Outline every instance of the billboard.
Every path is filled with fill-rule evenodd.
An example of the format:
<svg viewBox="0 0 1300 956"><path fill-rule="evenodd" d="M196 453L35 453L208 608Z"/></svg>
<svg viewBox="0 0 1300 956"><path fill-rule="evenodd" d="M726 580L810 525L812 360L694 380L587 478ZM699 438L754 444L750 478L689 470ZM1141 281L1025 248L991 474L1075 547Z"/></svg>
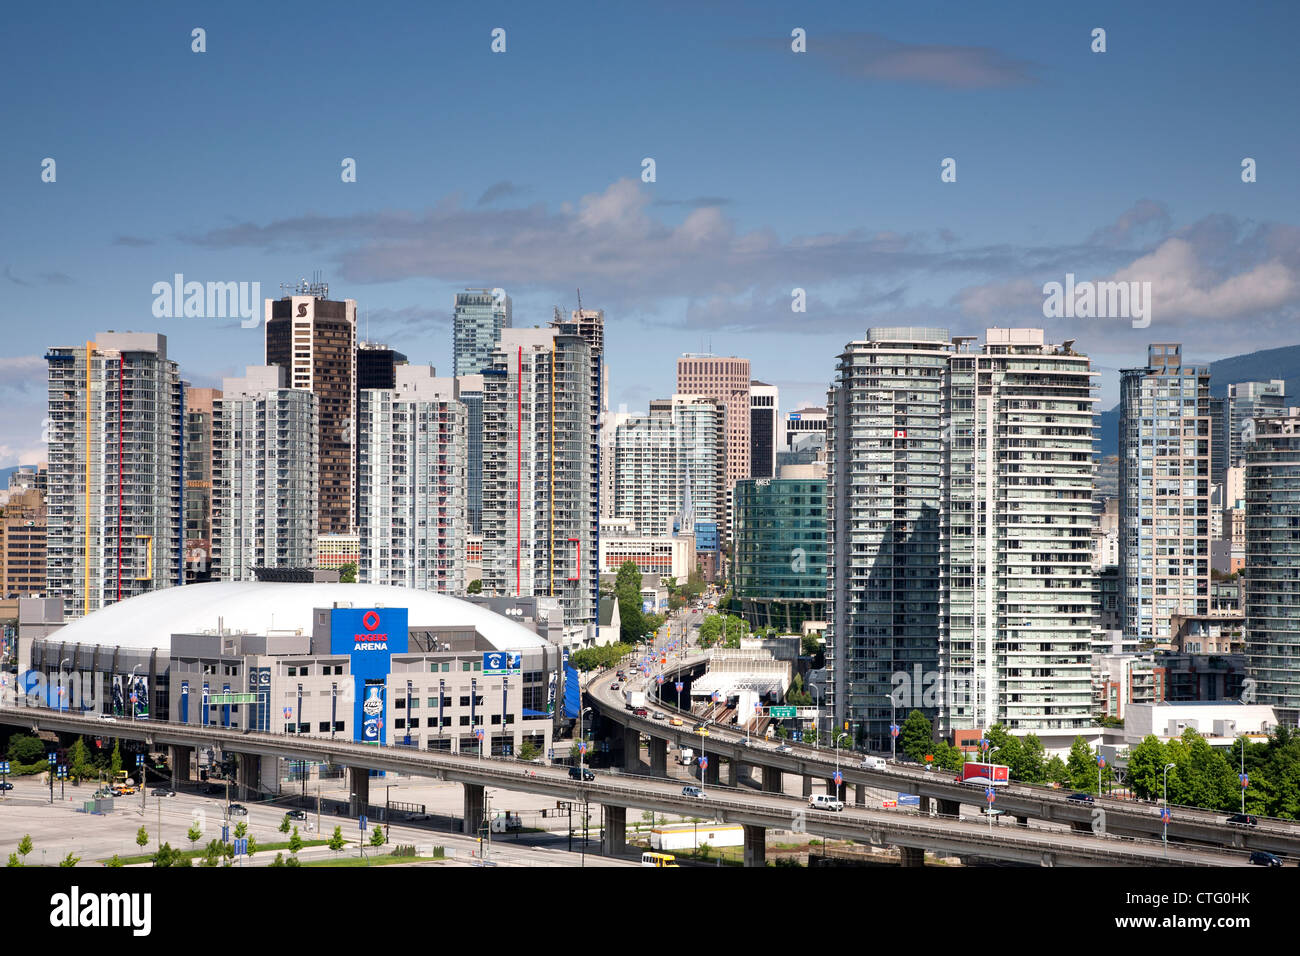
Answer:
<svg viewBox="0 0 1300 956"><path fill-rule="evenodd" d="M521 654L517 652L497 651L483 653L482 670L485 676L517 676L521 674Z"/></svg>
<svg viewBox="0 0 1300 956"><path fill-rule="evenodd" d="M332 654L348 656L354 688L353 739L363 742L386 743L386 695L385 686L393 653L406 653L409 647L408 612L406 608L364 608L344 609L331 609L330 630L330 650Z"/></svg>
<svg viewBox="0 0 1300 956"><path fill-rule="evenodd" d="M990 763L969 762L962 765L961 773L961 782L968 784L986 786L1001 786L1009 784L1009 767Z"/></svg>

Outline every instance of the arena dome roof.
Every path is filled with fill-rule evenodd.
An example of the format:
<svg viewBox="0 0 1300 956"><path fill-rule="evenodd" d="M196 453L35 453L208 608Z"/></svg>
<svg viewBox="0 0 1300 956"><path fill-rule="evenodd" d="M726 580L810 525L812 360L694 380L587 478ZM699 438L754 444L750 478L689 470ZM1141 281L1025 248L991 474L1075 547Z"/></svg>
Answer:
<svg viewBox="0 0 1300 956"><path fill-rule="evenodd" d="M169 649L171 634L215 632L219 617L226 632L264 634L270 631L301 631L309 636L313 629L313 610L335 606L358 608L383 607L408 609L408 627L473 627L497 650L523 650L551 646L531 629L479 605L452 596L385 585L324 583L213 582L164 588L106 606L51 633L43 642L115 646L139 650Z"/></svg>

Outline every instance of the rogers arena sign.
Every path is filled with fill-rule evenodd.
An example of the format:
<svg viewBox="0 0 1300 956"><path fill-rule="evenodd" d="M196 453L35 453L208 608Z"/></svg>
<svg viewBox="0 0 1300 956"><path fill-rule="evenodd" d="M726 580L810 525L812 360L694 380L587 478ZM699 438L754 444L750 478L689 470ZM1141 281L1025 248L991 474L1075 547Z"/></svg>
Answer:
<svg viewBox="0 0 1300 956"><path fill-rule="evenodd" d="M382 621L377 610L369 610L363 614L362 619L363 633L355 634L353 651L388 651L387 633L376 633Z"/></svg>
<svg viewBox="0 0 1300 956"><path fill-rule="evenodd" d="M349 657L355 704L350 727L354 739L372 743L384 743L386 735L387 686L393 653L407 653L409 645L408 612L406 608L335 609L330 611L330 654Z"/></svg>

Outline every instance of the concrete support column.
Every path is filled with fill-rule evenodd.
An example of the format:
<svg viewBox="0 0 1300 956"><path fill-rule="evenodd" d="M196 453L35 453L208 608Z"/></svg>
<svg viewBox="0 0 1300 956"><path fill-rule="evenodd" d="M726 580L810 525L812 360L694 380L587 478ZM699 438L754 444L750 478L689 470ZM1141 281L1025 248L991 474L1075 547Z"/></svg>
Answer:
<svg viewBox="0 0 1300 956"><path fill-rule="evenodd" d="M905 867L924 867L924 849L919 847L899 847L900 857L900 866Z"/></svg>
<svg viewBox="0 0 1300 956"><path fill-rule="evenodd" d="M624 769L631 771L640 768L640 732L633 727L624 727L623 734Z"/></svg>
<svg viewBox="0 0 1300 956"><path fill-rule="evenodd" d="M652 774L659 776L667 776L667 754L668 742L664 739L652 737L649 747L650 767Z"/></svg>
<svg viewBox="0 0 1300 956"><path fill-rule="evenodd" d="M726 786L734 789L737 785L738 780L737 771L737 765L735 761L728 760L727 765Z"/></svg>
<svg viewBox="0 0 1300 956"><path fill-rule="evenodd" d="M855 796L854 802L857 807L866 807L867 787L861 783L854 786Z"/></svg>
<svg viewBox="0 0 1300 956"><path fill-rule="evenodd" d="M744 867L765 867L766 832L765 828L752 825L744 825L743 863Z"/></svg>
<svg viewBox="0 0 1300 956"><path fill-rule="evenodd" d="M237 788L237 799L242 802L250 800L250 794L256 794L260 775L260 757L252 754L242 753L238 755Z"/></svg>
<svg viewBox="0 0 1300 956"><path fill-rule="evenodd" d="M953 800L937 799L938 809L938 815L945 816L958 817L960 810L960 805L959 801Z"/></svg>
<svg viewBox="0 0 1300 956"><path fill-rule="evenodd" d="M170 745L168 749L168 761L171 771L171 787L174 789L181 785L190 782L190 770L191 748L183 746Z"/></svg>
<svg viewBox="0 0 1300 956"><path fill-rule="evenodd" d="M481 825L484 812L484 786L467 783L463 785L464 791L463 816L462 826L465 834L475 834Z"/></svg>
<svg viewBox="0 0 1300 956"><path fill-rule="evenodd" d="M1016 816L1016 822L1018 826L1024 827L1028 827L1028 817L1024 816Z"/></svg>
<svg viewBox="0 0 1300 956"><path fill-rule="evenodd" d="M604 805L603 809L604 819L604 828L602 840L602 853L611 856L620 856L626 852L626 808L621 806Z"/></svg>
<svg viewBox="0 0 1300 956"><path fill-rule="evenodd" d="M779 768L767 767L762 767L762 791L772 793L781 793L783 789L782 784L782 772Z"/></svg>
<svg viewBox="0 0 1300 956"><path fill-rule="evenodd" d="M364 814L370 802L369 796L370 784L369 772L367 768L349 767L348 772L350 789L349 806L349 814L355 819Z"/></svg>
<svg viewBox="0 0 1300 956"><path fill-rule="evenodd" d="M715 757L709 759L708 765L705 770L703 784L720 785L719 765L720 761Z"/></svg>
<svg viewBox="0 0 1300 956"><path fill-rule="evenodd" d="M809 799L812 794L812 777L805 774L802 778L802 794L805 799Z"/></svg>
<svg viewBox="0 0 1300 956"><path fill-rule="evenodd" d="M752 767L746 764L738 763L735 770L734 778L735 782L734 785L739 786L744 779L752 778Z"/></svg>

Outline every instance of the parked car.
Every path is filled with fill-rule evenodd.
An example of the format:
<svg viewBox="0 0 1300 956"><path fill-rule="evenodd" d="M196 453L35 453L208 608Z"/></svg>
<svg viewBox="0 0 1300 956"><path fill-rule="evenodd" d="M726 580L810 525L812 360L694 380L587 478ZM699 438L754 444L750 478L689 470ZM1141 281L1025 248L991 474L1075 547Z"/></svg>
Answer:
<svg viewBox="0 0 1300 956"><path fill-rule="evenodd" d="M1258 818L1251 815L1238 813L1228 817L1226 821L1229 824L1252 826L1258 826Z"/></svg>
<svg viewBox="0 0 1300 956"><path fill-rule="evenodd" d="M594 772L584 767L575 767L569 767L569 777L575 780L592 781L596 778Z"/></svg>
<svg viewBox="0 0 1300 956"><path fill-rule="evenodd" d="M1282 859L1276 855L1265 851L1253 851L1250 856L1249 861L1251 864L1264 866L1279 867L1283 865Z"/></svg>
<svg viewBox="0 0 1300 956"><path fill-rule="evenodd" d="M1071 793L1067 800L1083 803L1088 803L1090 804L1095 802L1094 796L1088 793L1081 792Z"/></svg>
<svg viewBox="0 0 1300 956"><path fill-rule="evenodd" d="M14 789L14 785L7 781L0 781L0 791L9 791Z"/></svg>
<svg viewBox="0 0 1300 956"><path fill-rule="evenodd" d="M689 785L682 788L682 795L702 799L706 797L706 793L698 786Z"/></svg>
<svg viewBox="0 0 1300 956"><path fill-rule="evenodd" d="M246 816L248 812L247 808L241 804L235 803L229 804L229 815L233 817L236 816Z"/></svg>
<svg viewBox="0 0 1300 956"><path fill-rule="evenodd" d="M287 815L290 820L299 821L305 821L307 818L307 814L304 810L298 809L287 811Z"/></svg>

